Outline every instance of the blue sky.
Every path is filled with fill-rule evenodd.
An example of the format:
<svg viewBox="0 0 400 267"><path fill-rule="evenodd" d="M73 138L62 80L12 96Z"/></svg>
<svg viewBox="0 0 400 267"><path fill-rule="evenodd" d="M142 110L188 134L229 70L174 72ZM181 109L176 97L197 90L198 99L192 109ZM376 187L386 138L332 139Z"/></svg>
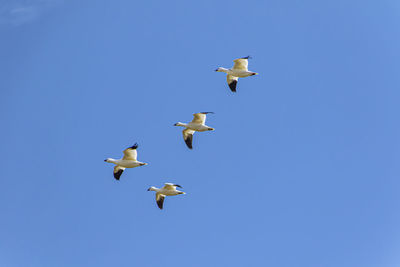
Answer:
<svg viewBox="0 0 400 267"><path fill-rule="evenodd" d="M9 267L168 266L393 267L400 265L399 166L400 152L399 133L400 5L398 1L294 1L130 1L2 0L0 4L0 84L1 152L0 207L0 265ZM192 114L201 111L214 111L206 123L217 131L195 134L192 152L186 148L181 136L181 128L173 127L174 122L192 120ZM213 72L218 66L230 67L234 58L252 55L248 68L261 75L239 80L237 94L230 93L224 74ZM108 157L118 158L124 148L139 142L139 160L150 165L126 171L118 182L112 177L112 165L102 161ZM149 186L161 186L165 181L181 184L188 195L167 198L162 211L157 208L153 193L146 191Z"/></svg>

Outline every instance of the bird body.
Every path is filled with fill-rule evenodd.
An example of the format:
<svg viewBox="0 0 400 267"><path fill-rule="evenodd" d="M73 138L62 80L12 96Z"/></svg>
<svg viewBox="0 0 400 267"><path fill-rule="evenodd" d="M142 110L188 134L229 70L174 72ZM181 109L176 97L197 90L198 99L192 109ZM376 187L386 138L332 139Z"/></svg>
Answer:
<svg viewBox="0 0 400 267"><path fill-rule="evenodd" d="M138 145L136 142L133 146L128 148L123 151L124 155L123 158L119 159L108 158L104 161L106 162L115 164L114 171L113 173L116 180L119 180L125 168L133 168L141 166L147 165L147 163L137 161L137 151Z"/></svg>
<svg viewBox="0 0 400 267"><path fill-rule="evenodd" d="M164 187L162 188L151 187L149 190L150 191L154 191L158 194L164 195L167 196L173 196L181 194L185 194L186 193L176 190L165 189Z"/></svg>
<svg viewBox="0 0 400 267"><path fill-rule="evenodd" d="M258 73L250 71L248 71L248 59L251 57L249 56L246 57L237 59L234 60L234 64L233 68L229 69L224 68L220 67L215 71L220 72L228 73L227 74L227 82L232 92L236 92L236 88L238 80L238 78L242 78L251 76L256 75L258 75Z"/></svg>
<svg viewBox="0 0 400 267"><path fill-rule="evenodd" d="M182 126L188 129L200 132L209 131L215 130L213 128L206 125L205 125L198 123L188 122L190 123L183 123L179 122L174 125L176 126Z"/></svg>
<svg viewBox="0 0 400 267"><path fill-rule="evenodd" d="M105 162L112 163L113 163L119 166L126 168L133 168L145 165L147 165L147 163L145 163L137 161L132 160L116 159L109 158L105 160L107 161Z"/></svg>
<svg viewBox="0 0 400 267"><path fill-rule="evenodd" d="M175 126L179 126L184 127L186 128L182 131L184 140L189 149L192 149L192 143L193 135L196 131L201 132L207 131L211 131L215 130L215 129L206 125L205 124L206 118L206 114L210 113L214 113L212 112L200 112L202 113L197 113L193 114L194 118L193 118L192 122L187 123L183 123L179 122L173 125Z"/></svg>
<svg viewBox="0 0 400 267"><path fill-rule="evenodd" d="M161 188L157 188L153 186L148 189L148 191L155 191L156 193L156 202L159 208L162 209L163 209L163 205L165 197L166 196L174 196L187 193L180 191L175 188L178 187L182 188L181 187L180 185L169 183L165 183L165 185Z"/></svg>
<svg viewBox="0 0 400 267"><path fill-rule="evenodd" d="M229 75L241 78L248 77L250 76L257 75L257 73L246 70L230 69L226 69L221 67L216 71L220 72L224 72L228 74Z"/></svg>

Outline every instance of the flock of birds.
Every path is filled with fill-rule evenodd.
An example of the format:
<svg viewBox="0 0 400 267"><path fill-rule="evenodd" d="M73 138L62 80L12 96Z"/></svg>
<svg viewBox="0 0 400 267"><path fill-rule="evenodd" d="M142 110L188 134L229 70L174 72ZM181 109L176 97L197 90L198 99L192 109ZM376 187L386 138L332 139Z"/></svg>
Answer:
<svg viewBox="0 0 400 267"><path fill-rule="evenodd" d="M133 146L126 148L123 152L124 156L120 159L107 158L105 162L116 164L113 172L115 180L119 180L123 172L127 168L133 168L146 165L148 164L137 160L137 151L138 145L136 142ZM182 131L184 140L188 148L192 149L193 134L196 132L212 131L215 129L206 125L205 126L206 115L214 112L202 112L193 114L194 117L192 121L188 123L177 122L173 125L184 127L184 130ZM250 56L245 57L234 60L234 66L230 69L220 67L215 71L219 72L223 72L227 74L227 82L229 87L232 92L236 92L237 83L239 78L247 77L259 74L254 72L248 71L248 60ZM163 205L165 196L174 196L186 193L176 189L177 187L182 188L180 185L166 182L162 188L157 188L153 186L148 189L148 191L156 191L156 202L159 208L163 210Z"/></svg>

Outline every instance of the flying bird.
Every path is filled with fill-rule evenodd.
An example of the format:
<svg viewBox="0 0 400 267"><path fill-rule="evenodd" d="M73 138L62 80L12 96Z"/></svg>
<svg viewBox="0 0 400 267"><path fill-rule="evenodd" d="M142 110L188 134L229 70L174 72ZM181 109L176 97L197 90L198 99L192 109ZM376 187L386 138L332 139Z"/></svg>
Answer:
<svg viewBox="0 0 400 267"><path fill-rule="evenodd" d="M162 209L163 209L163 205L165 197L166 196L173 196L181 194L185 194L187 193L177 190L176 191L176 187L183 188L179 185L170 183L165 183L165 185L161 188L157 188L153 186L148 189L148 191L155 191L156 193L156 202L159 208Z"/></svg>
<svg viewBox="0 0 400 267"><path fill-rule="evenodd" d="M252 57L249 56L237 59L234 60L234 64L233 68L229 69L227 69L220 67L215 70L215 71L219 72L223 72L227 73L227 82L232 92L236 92L236 88L238 80L238 78L242 78L259 74L255 72L248 71L248 59Z"/></svg>
<svg viewBox="0 0 400 267"><path fill-rule="evenodd" d="M108 158L104 160L105 162L117 164L114 168L114 172L113 172L115 180L119 180L121 175L125 169L126 168L134 168L140 166L147 165L147 163L145 163L137 161L137 151L138 145L136 142L133 146L129 147L123 151L124 155L122 159L118 159Z"/></svg>
<svg viewBox="0 0 400 267"><path fill-rule="evenodd" d="M206 114L212 113L214 112L199 112L201 113L197 113L193 114L194 117L192 121L188 123L183 123L179 122L174 124L174 126L181 126L186 128L183 131L183 137L185 142L189 149L192 149L192 145L193 135L196 131L201 132L208 131L212 131L215 129L206 125L205 124L206 118Z"/></svg>

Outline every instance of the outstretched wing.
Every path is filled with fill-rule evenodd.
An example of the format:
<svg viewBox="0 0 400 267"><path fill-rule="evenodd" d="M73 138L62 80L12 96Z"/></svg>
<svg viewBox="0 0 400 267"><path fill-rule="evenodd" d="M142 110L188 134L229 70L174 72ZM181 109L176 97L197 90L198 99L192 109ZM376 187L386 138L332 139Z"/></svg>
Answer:
<svg viewBox="0 0 400 267"><path fill-rule="evenodd" d="M236 92L236 88L238 80L238 77L234 76L228 74L227 77L227 81L228 85L232 92Z"/></svg>
<svg viewBox="0 0 400 267"><path fill-rule="evenodd" d="M167 190L176 190L176 187L178 187L182 188L180 185L176 184L169 183L165 183L165 184L163 188Z"/></svg>
<svg viewBox="0 0 400 267"><path fill-rule="evenodd" d="M156 202L159 208L162 209L163 209L163 205L165 197L165 196L159 193L156 193Z"/></svg>
<svg viewBox="0 0 400 267"><path fill-rule="evenodd" d="M123 160L132 160L136 161L137 159L137 151L138 145L136 142L133 146L126 149L122 152L124 153Z"/></svg>
<svg viewBox="0 0 400 267"><path fill-rule="evenodd" d="M193 114L194 117L192 121L194 123L203 124L204 126L206 119L206 114L208 113L197 113Z"/></svg>
<svg viewBox="0 0 400 267"><path fill-rule="evenodd" d="M195 131L190 129L187 129L183 130L183 137L185 142L189 149L192 149L192 145L193 135Z"/></svg>
<svg viewBox="0 0 400 267"><path fill-rule="evenodd" d="M236 59L234 60L234 64L233 69L238 70L242 70L247 71L248 69L248 58L250 58L249 56L247 57Z"/></svg>
<svg viewBox="0 0 400 267"><path fill-rule="evenodd" d="M206 115L210 113L212 114L215 112L201 112L193 114L194 118L193 117L192 123L195 123L204 125L206 120Z"/></svg>
<svg viewBox="0 0 400 267"><path fill-rule="evenodd" d="M114 168L113 175L114 173L114 177L117 181L118 179L119 181L120 177L125 169L124 167L119 166L115 166Z"/></svg>

